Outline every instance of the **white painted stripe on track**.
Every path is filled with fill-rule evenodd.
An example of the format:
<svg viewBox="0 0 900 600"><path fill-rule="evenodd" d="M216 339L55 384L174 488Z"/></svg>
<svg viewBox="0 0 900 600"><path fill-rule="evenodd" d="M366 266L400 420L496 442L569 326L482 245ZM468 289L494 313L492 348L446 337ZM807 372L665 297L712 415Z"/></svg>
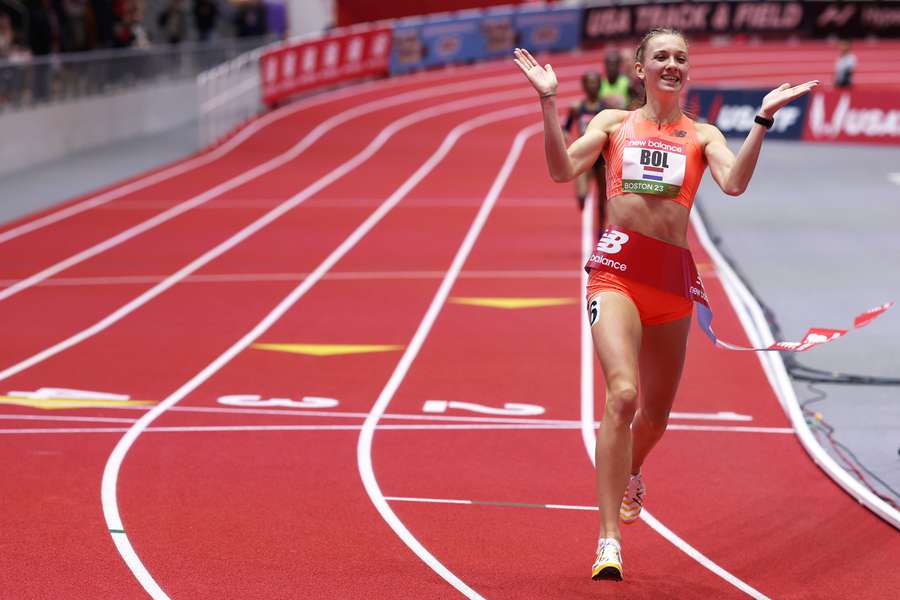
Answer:
<svg viewBox="0 0 900 600"><path fill-rule="evenodd" d="M330 90L286 105L253 121L221 145L199 156L145 176L39 218L32 220L0 233L0 244L111 201L203 166L225 156L265 128L289 116L316 106L343 99L358 97L365 98L365 92L375 87L393 87L421 80L426 84L432 84L437 81L459 78L460 74L450 69L358 84L337 90ZM477 72L508 70L508 65L487 65Z"/></svg>
<svg viewBox="0 0 900 600"><path fill-rule="evenodd" d="M218 283L297 282L310 274L306 272L296 273L248 273L193 275L183 279L184 283ZM41 286L82 286L125 285L157 283L166 279L166 275L123 275L119 276L71 277L52 278L41 282ZM350 281L380 279L441 279L445 273L441 271L385 271L351 272L331 272L324 278L328 280L345 280ZM495 278L522 279L571 278L571 271L511 271L470 271L461 273L460 278ZM0 280L0 286L13 284L14 280Z"/></svg>
<svg viewBox="0 0 900 600"><path fill-rule="evenodd" d="M282 425L220 425L152 426L145 428L143 432L253 432L276 431L362 431L364 424L345 425L335 424L309 425ZM459 424L380 424L375 427L380 431L398 431L421 430L435 431L446 430L450 431L465 430L537 430L556 431L580 429L580 424L575 422L557 424L499 423L479 424L475 423ZM42 428L0 428L0 434L90 433L99 433L126 432L130 429L126 427L46 427ZM789 428L704 427L678 426L669 426L675 430L718 432L794 434L793 430ZM133 423L137 420L111 420L115 422L122 421ZM98 419L83 418L83 421L102 421Z"/></svg>
<svg viewBox="0 0 900 600"><path fill-rule="evenodd" d="M5 414L0 414L0 420L15 420L38 421L78 422L98 422L121 423L133 423L137 419L90 416L68 416L46 415Z"/></svg>
<svg viewBox="0 0 900 600"><path fill-rule="evenodd" d="M415 502L420 503L433 503L454 504L471 505L473 501L469 500L439 499L431 498L393 497L385 497L385 500L390 501Z"/></svg>
<svg viewBox="0 0 900 600"><path fill-rule="evenodd" d="M483 505L493 507L522 508L540 508L566 510L588 511L597 512L599 507L594 506L555 504L527 503L504 501L481 501L457 499L434 498L418 497L402 497L392 496L385 499L392 502L402 502L436 504L471 505Z"/></svg>
<svg viewBox="0 0 900 600"><path fill-rule="evenodd" d="M834 481L855 499L895 528L900 529L900 512L885 502L836 463L820 444L810 429L803 414L780 352L756 352L757 357L769 382L791 423L802 446L817 465ZM720 279L728 297L752 345L758 347L767 347L775 342L771 329L759 304L741 279L724 258L710 238L702 219L696 212L692 212L690 218L701 244L713 260L721 275Z"/></svg>
<svg viewBox="0 0 900 600"><path fill-rule="evenodd" d="M240 408L189 406L178 406L169 410L187 412L231 414L253 414L316 417L357 418L366 418L370 413L361 412L331 411L300 409L244 407ZM549 419L541 419L525 417L475 417L440 414L411 414L387 413L381 416L385 419L473 422L486 423L518 423L551 424L581 424L581 420ZM715 413L696 413L674 412L669 415L670 419L696 420L747 421L753 420L739 415L735 418L727 415L717 417ZM110 406L101 408L116 410L124 409L131 410L149 410L150 406ZM763 427L764 430L786 429L782 428ZM598 427L600 422L595 422L593 426ZM708 427L698 425L695 427Z"/></svg>
<svg viewBox="0 0 900 600"><path fill-rule="evenodd" d="M528 89L514 92L500 92L436 105L407 115L391 123L361 152L233 235L161 282L141 294L93 325L42 351L1 371L0 381L31 367L103 331L210 262L239 244L292 209L353 170L372 156L397 132L427 119L504 100L511 100L528 95ZM378 214L383 211L383 205L372 214ZM313 278L315 271L307 279Z"/></svg>
<svg viewBox="0 0 900 600"><path fill-rule="evenodd" d="M343 124L363 116L382 110L416 101L434 98L450 93L496 87L495 80L488 79L480 82L467 82L407 93L368 103L343 112L326 119L288 150L238 175L227 180L105 240L81 251L5 288L0 291L0 302L80 263L128 241L195 208L204 204L229 191L256 179L294 160L325 134ZM462 100L463 105L467 106L474 102L486 102L502 93L511 100L517 96L524 96L524 90L516 92L500 92ZM370 151L368 147L361 154Z"/></svg>
<svg viewBox="0 0 900 600"><path fill-rule="evenodd" d="M213 375L266 331L298 301L428 174L438 165L462 136L480 126L526 114L534 110L533 101L527 105L499 110L472 118L454 128L435 152L375 211L361 224L322 262L316 270L289 294L260 322L227 350L168 397L145 414L122 436L109 457L104 468L101 485L101 499L105 521L110 531L125 531L119 511L116 492L118 477L122 463L129 450L140 434L158 417ZM167 595L163 592L134 552L126 534L115 534L116 544L130 569L141 584L155 600L168 599ZM411 115L394 123L406 120L412 125ZM430 114L434 109L420 111L421 115Z"/></svg>
<svg viewBox="0 0 900 600"><path fill-rule="evenodd" d="M592 463L596 466L595 449L596 440L593 426L594 418L594 350L587 318L586 306L583 306L581 321L582 334L581 355L581 432L586 451ZM652 515L645 507L641 512L640 518L665 539L703 566L736 588L758 600L768 600L768 597L717 564L684 540ZM590 218L582 218L582 254L589 253L593 247L592 235L593 225ZM586 273L582 272L582 280L586 288L587 278ZM587 339L584 335L587 327Z"/></svg>
<svg viewBox="0 0 900 600"><path fill-rule="evenodd" d="M451 289L517 161L528 138L542 130L542 124L528 126L516 135L511 148L480 209L468 231L445 276L416 331L386 385L378 397L363 425L357 447L357 462L360 475L369 498L384 520L408 547L451 585L468 598L480 599L483 597L446 568L414 537L390 507L383 494L375 476L372 461L372 448L375 431L381 417L385 412L421 348L449 295Z"/></svg>

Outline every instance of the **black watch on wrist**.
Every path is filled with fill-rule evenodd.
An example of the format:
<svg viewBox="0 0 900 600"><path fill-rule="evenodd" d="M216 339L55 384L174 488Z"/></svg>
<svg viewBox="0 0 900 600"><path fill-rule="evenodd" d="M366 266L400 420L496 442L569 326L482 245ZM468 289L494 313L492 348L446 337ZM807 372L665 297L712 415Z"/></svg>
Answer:
<svg viewBox="0 0 900 600"><path fill-rule="evenodd" d="M771 128L774 123L774 118L766 118L761 116L757 114L754 119L754 122L763 126L767 129L767 130Z"/></svg>

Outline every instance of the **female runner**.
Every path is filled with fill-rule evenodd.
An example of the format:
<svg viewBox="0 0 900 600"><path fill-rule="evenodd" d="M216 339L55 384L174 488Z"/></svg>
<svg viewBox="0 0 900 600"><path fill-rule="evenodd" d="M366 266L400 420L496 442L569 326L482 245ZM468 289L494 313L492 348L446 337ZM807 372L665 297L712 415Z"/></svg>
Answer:
<svg viewBox="0 0 900 600"><path fill-rule="evenodd" d="M605 106L599 96L602 84L600 74L594 71L588 71L583 74L581 80L584 98L570 107L569 112L563 127L564 134L568 135L572 131L573 125L577 125L577 138L584 134L589 123ZM602 228L604 220L605 192L604 166L602 157L598 157L597 161L590 168L575 179L576 187L576 197L579 209L583 211L592 178L596 183L597 204L599 214L598 221L599 229L594 233L598 233Z"/></svg>
<svg viewBox="0 0 900 600"><path fill-rule="evenodd" d="M606 405L596 444L597 487L601 534L591 576L595 579L622 579L620 518L627 524L637 519L646 494L639 470L650 451L663 435L682 371L693 304L688 293L690 278L684 276L689 214L704 169L708 166L714 180L727 195L743 194L753 173L763 140L777 110L819 84L815 80L791 87L787 82L764 96L756 121L736 156L730 151L721 132L714 125L697 123L683 114L679 98L689 73L687 41L681 32L663 27L647 32L636 51L634 68L646 91L646 104L632 111L608 109L599 113L590 123L584 135L566 148L558 120L556 102L557 79L550 64L541 67L527 50L515 49L515 62L538 92L543 114L546 161L553 181L568 181L590 168L602 152L606 159L608 204L606 230L589 265L591 269L587 290L592 336L605 379Z"/></svg>

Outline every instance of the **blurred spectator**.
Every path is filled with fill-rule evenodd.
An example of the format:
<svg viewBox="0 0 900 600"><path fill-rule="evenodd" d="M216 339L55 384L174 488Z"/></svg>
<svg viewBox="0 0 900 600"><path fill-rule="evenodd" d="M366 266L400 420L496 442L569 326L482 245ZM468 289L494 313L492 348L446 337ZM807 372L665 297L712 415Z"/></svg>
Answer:
<svg viewBox="0 0 900 600"><path fill-rule="evenodd" d="M175 45L179 44L187 37L188 16L185 4L185 0L169 0L168 4L158 16L157 23L161 31L163 38L167 43Z"/></svg>
<svg viewBox="0 0 900 600"><path fill-rule="evenodd" d="M5 105L11 102L18 102L22 92L24 75L21 68L17 68L17 64L27 61L30 55L26 49L18 44L13 26L12 18L7 13L0 10L0 110Z"/></svg>
<svg viewBox="0 0 900 600"><path fill-rule="evenodd" d="M116 18L113 28L113 46L123 48L128 47L145 48L149 46L149 40L142 24L143 10L142 0L115 0L113 7Z"/></svg>
<svg viewBox="0 0 900 600"><path fill-rule="evenodd" d="M840 55L835 64L835 77L834 86L837 88L850 88L852 85L852 78L856 67L857 61L856 56L851 52L849 41L842 41L839 45Z"/></svg>
<svg viewBox="0 0 900 600"><path fill-rule="evenodd" d="M265 35L268 31L266 17L266 8L262 0L246 0L238 5L234 18L236 34L239 37L249 37Z"/></svg>
<svg viewBox="0 0 900 600"><path fill-rule="evenodd" d="M89 6L87 0L58 0L56 5L60 23L60 46L62 51L84 51L90 49L88 37L88 18Z"/></svg>
<svg viewBox="0 0 900 600"><path fill-rule="evenodd" d="M217 0L194 0L193 7L193 12L195 24L199 40L204 42L210 40L215 29L219 14L219 10Z"/></svg>
<svg viewBox="0 0 900 600"><path fill-rule="evenodd" d="M36 56L42 56L59 51L59 22L56 13L48 0L28 0L29 32L29 42L32 54Z"/></svg>
<svg viewBox="0 0 900 600"><path fill-rule="evenodd" d="M29 30L29 42L32 55L39 58L59 51L59 24L56 14L48 0L29 0L28 4ZM49 98L51 81L51 65L49 61L39 60L34 64L33 75L32 93L34 98L39 101Z"/></svg>
<svg viewBox="0 0 900 600"><path fill-rule="evenodd" d="M114 29L116 21L116 15L113 8L113 0L89 0L93 15L94 25L93 47L98 48L108 48L113 45L114 35Z"/></svg>
<svg viewBox="0 0 900 600"><path fill-rule="evenodd" d="M8 14L4 12L0 12L0 59L8 59L13 53L15 45L15 36L12 27L12 21Z"/></svg>

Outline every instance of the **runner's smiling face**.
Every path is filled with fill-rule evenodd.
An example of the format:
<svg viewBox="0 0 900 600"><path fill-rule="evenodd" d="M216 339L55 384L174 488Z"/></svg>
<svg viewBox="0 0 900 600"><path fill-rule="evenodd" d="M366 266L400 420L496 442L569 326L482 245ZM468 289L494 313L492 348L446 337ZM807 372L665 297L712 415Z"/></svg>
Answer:
<svg viewBox="0 0 900 600"><path fill-rule="evenodd" d="M665 34L655 36L648 40L644 54L643 63L636 63L635 68L639 78L643 79L648 93L658 92L671 93L676 93L680 91L687 80L689 71L687 46L685 41L681 36Z"/></svg>

